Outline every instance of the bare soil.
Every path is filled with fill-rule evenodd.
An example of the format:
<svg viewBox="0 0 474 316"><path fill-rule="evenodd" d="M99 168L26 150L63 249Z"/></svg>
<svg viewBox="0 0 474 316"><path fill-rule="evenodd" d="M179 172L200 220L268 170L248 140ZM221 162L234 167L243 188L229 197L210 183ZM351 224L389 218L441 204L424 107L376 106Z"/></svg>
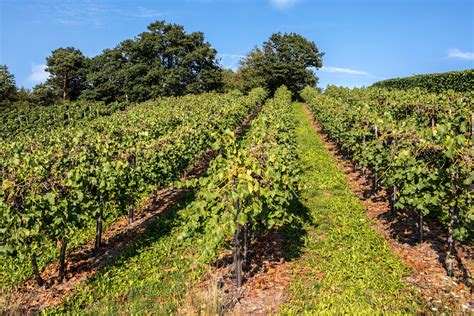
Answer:
<svg viewBox="0 0 474 316"><path fill-rule="evenodd" d="M286 289L288 285L289 278L287 274L287 262L284 257L283 250L285 246L284 233L280 230L274 230L256 239L249 245L248 262L248 270L244 272L242 288L237 288L234 276L233 255L230 250L226 250L208 273L204 277L200 284L193 288L185 299L178 313L187 314L215 314L238 315L265 315L278 313L280 306L286 301Z"/></svg>

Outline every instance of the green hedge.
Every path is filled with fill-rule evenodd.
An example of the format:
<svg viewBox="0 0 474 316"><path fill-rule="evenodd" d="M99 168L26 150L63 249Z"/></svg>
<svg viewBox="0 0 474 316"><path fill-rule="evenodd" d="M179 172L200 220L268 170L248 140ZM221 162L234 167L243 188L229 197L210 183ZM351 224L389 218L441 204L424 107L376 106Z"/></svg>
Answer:
<svg viewBox="0 0 474 316"><path fill-rule="evenodd" d="M474 91L474 69L469 69L469 70L440 73L417 75L409 77L389 79L377 82L372 86L390 89L396 89L405 90L417 87L426 89L431 92L442 92L450 89L459 92Z"/></svg>

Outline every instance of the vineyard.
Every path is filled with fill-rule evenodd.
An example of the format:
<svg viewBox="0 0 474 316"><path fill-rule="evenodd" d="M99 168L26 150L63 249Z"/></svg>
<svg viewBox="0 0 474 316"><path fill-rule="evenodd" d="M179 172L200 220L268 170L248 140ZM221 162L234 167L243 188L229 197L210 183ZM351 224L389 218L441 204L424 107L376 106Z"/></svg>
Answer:
<svg viewBox="0 0 474 316"><path fill-rule="evenodd" d="M214 138L228 128L233 128L249 114L265 97L263 90L256 90L247 96L236 94L219 95L215 94L204 94L197 97L170 98L138 105L112 115L90 120L84 119L80 127L60 127L47 133L37 134L33 132L13 141L2 143L0 157L2 163L1 238L2 252L11 255L14 260L2 260L2 285L22 280L33 271L39 285L43 285L36 257L42 257L44 263L59 255L51 253L57 243L61 243L60 259L63 263L67 244L78 242L84 231L95 231L97 250L102 244L101 236L104 222L126 213L133 222L134 208L143 196L155 192L177 179L196 158L214 142ZM60 271L59 282L63 277L64 271ZM59 114L64 114L63 109L58 109Z"/></svg>
<svg viewBox="0 0 474 316"><path fill-rule="evenodd" d="M50 314L69 313L107 314L128 313L191 313L232 311L241 299L239 312L259 311L246 306L255 304L250 294L261 287L259 278L271 278L277 286L264 288L260 294L271 307L258 307L276 312L330 311L343 313L418 312L435 306L423 300L415 285L405 281L411 272L372 226L359 199L351 192L340 168L309 121L313 117L341 155L370 182L373 195L383 187L387 193L392 218L407 212L416 215L416 238L420 244L427 240L426 220L433 220L448 233L442 274L461 282L471 282L460 279L457 246L472 243L474 227L473 183L473 92L428 93L424 90L349 89L330 86L322 93L308 86L300 93L310 114L305 113L302 104L292 103L292 92L281 86L270 98L264 89L257 88L245 95L237 91L161 98L141 103L101 103L73 102L46 108L11 108L3 112L0 139L0 160L2 167L2 185L0 193L0 281L2 312L43 311ZM155 210L166 205L166 209L152 217L136 238L123 241L124 246L103 265L91 267L94 271L83 277L67 256L80 257L79 247L89 242L96 258L111 251L112 243L104 233L117 222L126 221L131 227L146 208ZM163 190L184 192L176 200L164 201ZM200 292L203 287L220 294L202 299ZM204 172L198 175L189 171L197 164L203 164ZM444 308L460 310L459 302ZM209 281L210 275L219 275L216 280Z"/></svg>
<svg viewBox="0 0 474 316"><path fill-rule="evenodd" d="M400 209L410 209L419 214L419 241L423 243L423 216L433 216L449 228L449 250L446 261L449 270L452 274L454 244L455 240L472 240L472 233L474 229L474 208L472 196L472 187L474 178L473 167L473 97L472 93L461 94L457 93L429 94L422 90L388 92L380 89L360 89L350 90L342 88L329 87L323 96L308 88L302 93L318 121L337 143L346 156L351 158L360 168L371 172L374 192L380 184L390 189L392 213Z"/></svg>
<svg viewBox="0 0 474 316"><path fill-rule="evenodd" d="M0 0L0 315L441 315L474 315L474 99L473 2L464 0L414 1L346 1L342 6L330 1L269 0L257 1L94 1Z"/></svg>

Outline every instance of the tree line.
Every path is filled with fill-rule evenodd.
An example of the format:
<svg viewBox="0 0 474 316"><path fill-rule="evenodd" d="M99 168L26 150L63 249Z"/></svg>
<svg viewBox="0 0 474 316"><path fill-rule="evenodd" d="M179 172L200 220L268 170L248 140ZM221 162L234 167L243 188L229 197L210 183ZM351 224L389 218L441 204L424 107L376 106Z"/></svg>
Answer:
<svg viewBox="0 0 474 316"><path fill-rule="evenodd" d="M227 91L236 89L247 92L256 87L265 87L272 95L280 85L286 85L295 95L306 85L315 86L318 80L313 70L322 67L322 56L314 42L294 33L274 33L261 47L257 47L251 51L240 61L238 70L234 71L222 67L215 48L206 40L202 32L187 33L183 26L162 21L157 21L150 24L146 31L131 39L125 40L113 48L104 50L100 55L90 58L86 57L79 49L72 47L62 47L54 50L46 59L46 70L50 75L46 82L36 85L31 91L16 87L14 76L10 73L6 65L0 65L0 106L28 103L46 106L61 102L81 99L108 102L139 102L163 96L176 96L213 91Z"/></svg>

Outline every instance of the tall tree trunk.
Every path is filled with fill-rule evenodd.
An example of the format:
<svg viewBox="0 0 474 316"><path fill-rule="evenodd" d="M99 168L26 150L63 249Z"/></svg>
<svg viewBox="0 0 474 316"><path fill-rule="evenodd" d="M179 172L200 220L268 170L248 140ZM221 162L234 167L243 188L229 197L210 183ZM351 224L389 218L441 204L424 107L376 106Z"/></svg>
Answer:
<svg viewBox="0 0 474 316"><path fill-rule="evenodd" d="M62 283L63 280L65 275L65 261L67 245L67 238L65 237L63 237L61 242L60 257L59 266L58 283Z"/></svg>
<svg viewBox="0 0 474 316"><path fill-rule="evenodd" d="M44 285L44 281L41 276L39 271L36 258L36 254L34 252L31 257L31 262L33 269L34 275L37 285L41 287L42 286Z"/></svg>

